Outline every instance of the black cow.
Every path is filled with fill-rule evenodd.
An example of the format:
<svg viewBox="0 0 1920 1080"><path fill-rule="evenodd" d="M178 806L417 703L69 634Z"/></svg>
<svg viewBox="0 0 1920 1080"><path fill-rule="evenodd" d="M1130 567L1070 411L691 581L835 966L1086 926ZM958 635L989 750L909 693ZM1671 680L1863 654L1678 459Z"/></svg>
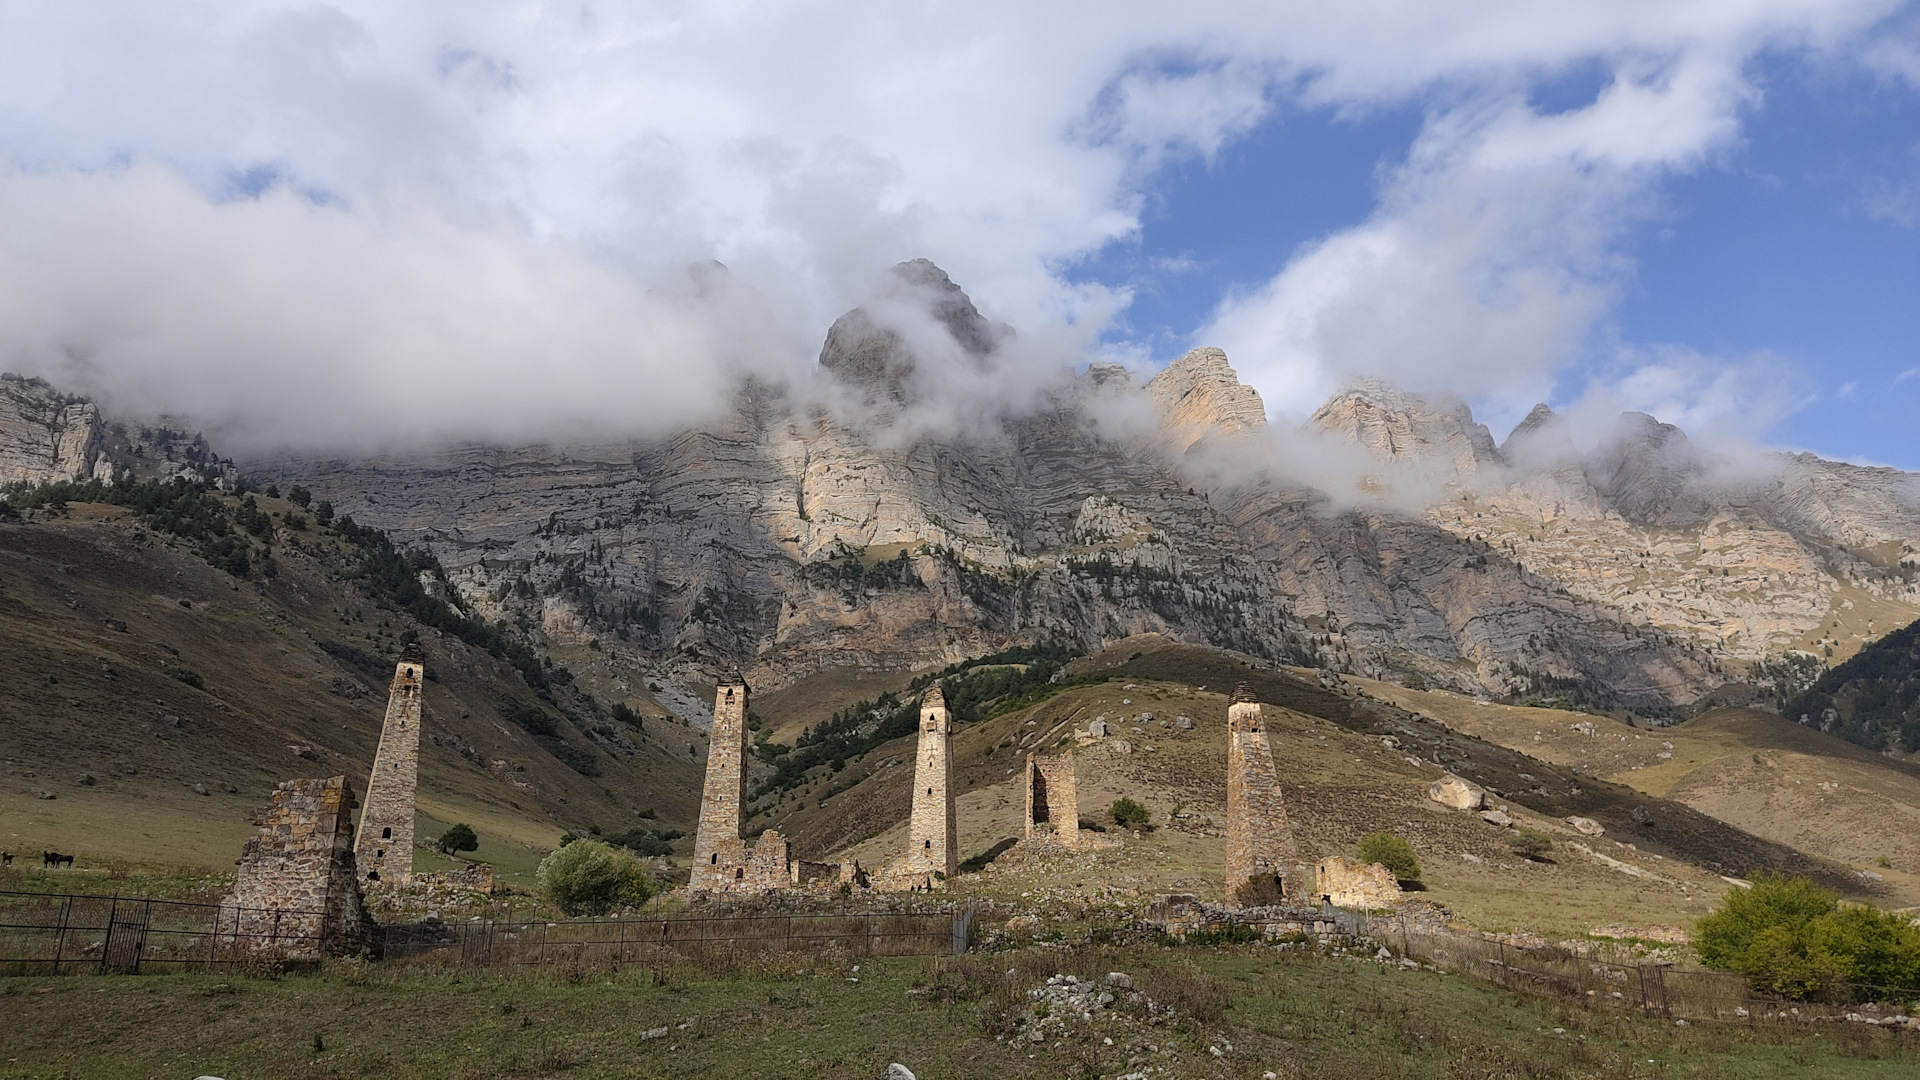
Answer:
<svg viewBox="0 0 1920 1080"><path fill-rule="evenodd" d="M11 852L0 851L0 865L4 865L11 866L14 857Z"/></svg>
<svg viewBox="0 0 1920 1080"><path fill-rule="evenodd" d="M74 861L74 856L50 851L43 851L43 868L56 868L64 865L70 867Z"/></svg>

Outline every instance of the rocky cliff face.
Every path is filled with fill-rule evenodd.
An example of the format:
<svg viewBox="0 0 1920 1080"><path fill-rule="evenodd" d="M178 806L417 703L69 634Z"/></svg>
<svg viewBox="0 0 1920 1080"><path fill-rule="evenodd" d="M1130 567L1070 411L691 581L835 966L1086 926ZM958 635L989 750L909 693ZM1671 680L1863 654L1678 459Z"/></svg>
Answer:
<svg viewBox="0 0 1920 1080"><path fill-rule="evenodd" d="M112 465L101 451L105 428L94 404L57 394L45 381L0 374L0 486L86 479L103 470L102 479L111 479Z"/></svg>
<svg viewBox="0 0 1920 1080"><path fill-rule="evenodd" d="M1636 412L1623 415L1609 436L1586 453L1576 449L1562 419L1539 405L1497 450L1459 402L1433 401L1373 385L1346 390L1315 415L1317 425L1365 447L1379 464L1385 484L1423 490L1423 520L1456 537L1486 543L1505 559L1587 602L1708 647L1718 656L1756 662L1792 649L1843 657L1867 640L1920 616L1920 581L1911 555L1920 539L1920 478L1894 470L1857 467L1804 455L1762 455L1746 462L1721 457L1692 444L1681 430Z"/></svg>
<svg viewBox="0 0 1920 1080"><path fill-rule="evenodd" d="M1313 417L1321 447L1373 462L1358 491L1326 493L1301 484L1260 403L1219 350L1198 348L1141 387L1122 369L1102 364L1008 416L969 418L968 435L903 439L895 421L927 407L948 366L986 371L1012 332L987 321L937 266L898 266L873 310L849 312L828 332L817 377L847 409L822 407L756 383L743 384L728 414L659 440L599 445L447 448L397 457L254 461L258 480L307 486L343 513L432 546L469 602L557 646L621 640L669 680L692 687L734 669L768 689L835 667L896 670L938 665L1027 642L1058 641L1092 649L1143 632L1381 677L1416 672L1431 683L1480 692L1654 707L1692 700L1730 676L1723 664L1880 632L1920 615L1914 476L1795 456L1735 468L1649 418L1628 416L1605 445L1583 453L1544 405L1499 446L1460 400L1364 383L1341 392ZM5 429L46 434L48 421L10 420Z"/></svg>

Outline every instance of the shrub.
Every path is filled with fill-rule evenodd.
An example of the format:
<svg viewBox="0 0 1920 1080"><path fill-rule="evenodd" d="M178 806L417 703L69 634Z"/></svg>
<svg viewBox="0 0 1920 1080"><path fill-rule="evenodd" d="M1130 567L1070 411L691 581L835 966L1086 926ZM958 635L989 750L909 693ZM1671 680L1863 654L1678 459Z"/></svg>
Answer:
<svg viewBox="0 0 1920 1080"><path fill-rule="evenodd" d="M643 718L624 702L615 702L611 707L610 713L613 719L636 729L644 730Z"/></svg>
<svg viewBox="0 0 1920 1080"><path fill-rule="evenodd" d="M600 915L619 907L642 905L653 893L652 884L638 858L630 852L615 848L601 841L581 839L565 845L545 858L538 868L537 879L544 894L569 915Z"/></svg>
<svg viewBox="0 0 1920 1080"><path fill-rule="evenodd" d="M1752 888L1732 890L1719 908L1701 920L1694 936L1700 959L1710 967L1746 975L1756 988L1800 999L1844 1000L1879 996L1876 987L1910 995L1920 993L1920 932L1903 918L1863 906L1840 907L1837 894L1804 877L1791 878L1763 872L1754 876Z"/></svg>
<svg viewBox="0 0 1920 1080"><path fill-rule="evenodd" d="M1144 826L1149 822L1151 815L1147 807L1128 797L1121 797L1110 806L1110 814L1116 824L1132 829Z"/></svg>
<svg viewBox="0 0 1920 1080"><path fill-rule="evenodd" d="M312 495L309 490L301 486L296 485L289 489L287 496L288 500L304 509L311 503Z"/></svg>
<svg viewBox="0 0 1920 1080"><path fill-rule="evenodd" d="M1523 829L1511 840L1511 848L1514 853L1530 860L1537 861L1543 858L1545 854L1553 849L1553 841L1549 835L1539 830L1531 829Z"/></svg>
<svg viewBox="0 0 1920 1080"><path fill-rule="evenodd" d="M478 845L477 835L470 825L458 823L448 829L440 838L439 845L442 851L449 854L477 850Z"/></svg>
<svg viewBox="0 0 1920 1080"><path fill-rule="evenodd" d="M1391 833L1377 832L1363 837L1356 849L1356 857L1363 863L1377 863L1383 865L1401 881L1419 881L1420 869L1414 849L1408 841Z"/></svg>

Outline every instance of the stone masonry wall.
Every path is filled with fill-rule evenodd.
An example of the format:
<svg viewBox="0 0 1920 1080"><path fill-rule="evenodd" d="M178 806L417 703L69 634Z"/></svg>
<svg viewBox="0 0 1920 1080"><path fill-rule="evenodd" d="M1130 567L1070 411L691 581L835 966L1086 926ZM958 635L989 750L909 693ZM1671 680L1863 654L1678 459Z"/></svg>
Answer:
<svg viewBox="0 0 1920 1080"><path fill-rule="evenodd" d="M1049 759L1029 752L1026 759L1027 792L1026 839L1055 842L1067 848L1080 847L1080 836L1073 756L1070 751Z"/></svg>
<svg viewBox="0 0 1920 1080"><path fill-rule="evenodd" d="M1256 903L1266 898L1257 881L1277 882L1286 898L1293 899L1305 893L1298 864L1298 850L1288 822L1259 703L1253 702L1244 687L1236 690L1228 712L1228 771L1226 881L1229 898L1240 903Z"/></svg>
<svg viewBox="0 0 1920 1080"><path fill-rule="evenodd" d="M749 854L741 838L746 761L746 719L749 691L744 683L734 682L717 687L707 766L689 885L694 890L725 890L744 879Z"/></svg>
<svg viewBox="0 0 1920 1080"><path fill-rule="evenodd" d="M909 830L909 847L901 868L908 873L929 875L939 873L951 879L958 871L957 840L950 751L951 719L941 690L937 687L928 690L922 700L915 775Z"/></svg>
<svg viewBox="0 0 1920 1080"><path fill-rule="evenodd" d="M299 959L358 954L375 943L375 928L365 908L355 869L350 819L355 800L346 776L283 782L254 821L260 832L244 846L233 891L223 900L219 927L241 951L280 954Z"/></svg>
<svg viewBox="0 0 1920 1080"><path fill-rule="evenodd" d="M362 881L405 887L412 879L415 811L423 704L424 659L417 646L409 646L397 666L391 685L385 721L368 786L367 797L354 846Z"/></svg>
<svg viewBox="0 0 1920 1080"><path fill-rule="evenodd" d="M1344 856L1331 856L1320 861L1316 866L1315 891L1317 897L1336 907L1370 909L1392 908L1402 900L1402 892L1393 874L1386 866L1377 863L1369 864Z"/></svg>

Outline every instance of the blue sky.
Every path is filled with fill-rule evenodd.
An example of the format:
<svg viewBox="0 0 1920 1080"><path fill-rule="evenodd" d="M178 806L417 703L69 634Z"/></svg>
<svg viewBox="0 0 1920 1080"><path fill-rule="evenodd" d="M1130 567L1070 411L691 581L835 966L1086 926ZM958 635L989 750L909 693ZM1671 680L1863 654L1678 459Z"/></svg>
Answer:
<svg viewBox="0 0 1920 1080"><path fill-rule="evenodd" d="M866 5L845 0L801 0L774 8L655 0L489 0L432 10L360 0L186 0L174 6L81 0L59 5L0 4L0 365L47 376L125 410L189 412L237 439L321 446L377 441L660 433L721 407L741 374L804 381L834 316L875 299L887 265L934 258L1021 342L957 409L1023 408L1048 373L1106 356L1150 372L1195 344L1221 345L1279 423L1297 423L1342 382L1364 375L1463 395L1498 435L1543 399L1591 429L1621 409L1645 409L1710 444L1784 446L1920 469L1908 421L1920 399L1915 307L1920 241L1920 5L1900 0L1348 0ZM405 404L385 391L399 369L439 391ZM687 269L717 258L732 269L726 282L695 282Z"/></svg>
<svg viewBox="0 0 1920 1080"><path fill-rule="evenodd" d="M1619 244L1633 267L1616 306L1557 374L1549 401L1563 407L1617 367L1621 346L1680 346L1714 358L1767 357L1793 399L1750 434L1771 444L1920 470L1920 203L1920 97L1911 88L1864 72L1820 69L1793 55L1756 60L1752 79L1762 94L1745 112L1741 138L1714 158L1645 191L1649 214ZM1187 159L1165 168L1146 192L1139 235L1114 242L1074 267L1076 278L1133 288L1133 302L1107 336L1115 342L1143 343L1162 361L1191 346L1223 294L1255 288L1281 271L1298 248L1359 224L1374 211L1380 175L1401 162L1423 123L1420 108L1409 105L1342 117L1336 109L1280 110L1209 160ZM1605 76L1586 70L1539 89L1532 97L1545 110L1577 108L1591 102Z"/></svg>

